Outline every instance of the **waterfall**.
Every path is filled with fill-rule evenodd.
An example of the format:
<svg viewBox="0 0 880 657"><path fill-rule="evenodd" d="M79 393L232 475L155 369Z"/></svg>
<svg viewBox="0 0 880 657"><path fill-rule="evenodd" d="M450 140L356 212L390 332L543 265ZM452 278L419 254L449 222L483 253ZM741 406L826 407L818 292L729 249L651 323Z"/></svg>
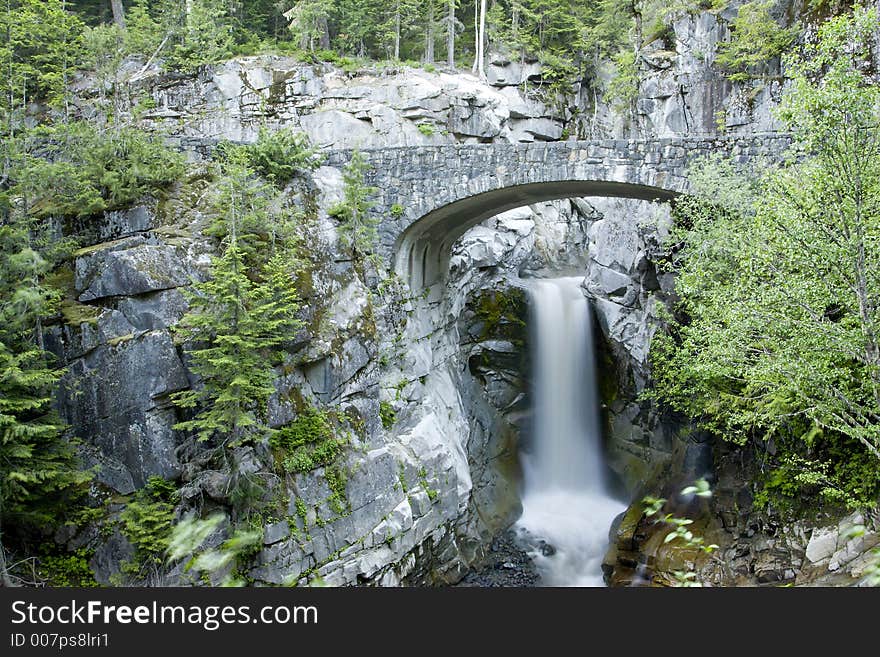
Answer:
<svg viewBox="0 0 880 657"><path fill-rule="evenodd" d="M601 563L608 545L608 534L612 521L627 506L607 494L604 473L590 305L580 289L581 278L558 278L531 282L529 286L532 328L534 427L530 452L522 454L524 476L523 513L517 524L517 530L527 545L546 586L603 586Z"/></svg>

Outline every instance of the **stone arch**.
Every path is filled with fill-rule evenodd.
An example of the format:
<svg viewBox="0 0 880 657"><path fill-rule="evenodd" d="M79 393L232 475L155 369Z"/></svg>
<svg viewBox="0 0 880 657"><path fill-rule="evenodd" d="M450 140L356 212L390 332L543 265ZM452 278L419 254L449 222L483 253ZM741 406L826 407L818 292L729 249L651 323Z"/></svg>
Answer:
<svg viewBox="0 0 880 657"><path fill-rule="evenodd" d="M413 221L399 236L394 246L394 266L397 273L409 282L411 289L421 289L442 281L446 274L453 244L469 229L482 221L505 211L543 201L581 197L605 197L628 198L647 201L673 201L681 192L649 185L599 180L561 180L508 186L464 197L430 211Z"/></svg>
<svg viewBox="0 0 880 657"><path fill-rule="evenodd" d="M370 166L364 180L374 191L372 213L378 221L377 255L391 262L396 272L416 290L442 280L453 243L470 227L505 210L542 201L589 196L618 197L666 201L688 191L687 169L693 162L712 153L732 157L739 166L750 166L757 158L777 162L790 143L790 137L780 132L759 135L701 136L671 138L544 142L525 144L454 144L368 149L361 152ZM352 158L352 151L328 151L325 166L341 170Z"/></svg>

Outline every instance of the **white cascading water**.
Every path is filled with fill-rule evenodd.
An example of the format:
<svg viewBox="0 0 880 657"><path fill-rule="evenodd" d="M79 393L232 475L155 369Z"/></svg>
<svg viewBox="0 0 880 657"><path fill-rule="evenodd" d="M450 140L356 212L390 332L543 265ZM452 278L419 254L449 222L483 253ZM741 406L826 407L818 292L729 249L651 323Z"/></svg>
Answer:
<svg viewBox="0 0 880 657"><path fill-rule="evenodd" d="M608 545L608 533L613 520L627 506L607 494L604 473L590 306L581 289L581 278L557 278L530 282L529 293L532 317L532 357L534 376L534 432L531 452L522 456L524 474L523 513L516 525L541 575L543 585L550 586L604 586L601 564Z"/></svg>

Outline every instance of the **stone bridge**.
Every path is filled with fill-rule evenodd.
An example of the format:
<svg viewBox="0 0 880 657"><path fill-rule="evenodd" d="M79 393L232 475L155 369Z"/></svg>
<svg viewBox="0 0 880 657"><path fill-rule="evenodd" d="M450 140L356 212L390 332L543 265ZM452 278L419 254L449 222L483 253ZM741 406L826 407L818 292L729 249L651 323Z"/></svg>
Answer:
<svg viewBox="0 0 880 657"><path fill-rule="evenodd" d="M663 138L659 139L540 142L525 144L459 144L371 149L361 151L371 166L366 183L376 187L374 214L379 217L379 252L415 290L444 279L452 245L467 229L500 212L537 202L563 198L597 196L669 201L688 191L687 169L691 163L714 152L728 156L745 167L759 160L779 161L791 138L784 133L764 133L744 136ZM328 151L326 165L341 168L351 159L351 151Z"/></svg>

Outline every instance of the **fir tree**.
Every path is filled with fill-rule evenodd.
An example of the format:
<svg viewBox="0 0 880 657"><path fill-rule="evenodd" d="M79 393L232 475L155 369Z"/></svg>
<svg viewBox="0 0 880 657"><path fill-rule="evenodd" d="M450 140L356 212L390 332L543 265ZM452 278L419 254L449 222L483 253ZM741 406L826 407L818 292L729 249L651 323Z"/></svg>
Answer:
<svg viewBox="0 0 880 657"><path fill-rule="evenodd" d="M191 351L192 369L202 380L201 387L176 394L175 401L181 408L198 409L194 418L175 425L178 429L197 432L199 439L206 440L217 434L232 444L241 443L265 430L265 406L273 390L274 371L271 351L290 338L301 327L296 315L299 307L288 254L282 251L271 257L261 271L263 282L253 283L248 276L245 262L236 238L233 234L226 242L223 254L213 262L211 279L195 285L189 296L191 310L181 323L182 334L196 345Z"/></svg>
<svg viewBox="0 0 880 657"><path fill-rule="evenodd" d="M376 204L368 198L376 192L377 188L365 185L365 176L370 167L360 152L355 151L343 172L344 192L343 200L330 208L329 214L340 221L340 238L344 247L350 249L356 260L373 252L377 236L377 219L370 215L370 209Z"/></svg>
<svg viewBox="0 0 880 657"><path fill-rule="evenodd" d="M35 527L50 525L57 517L59 503L78 485L88 480L89 476L78 469L73 447L64 434L64 426L51 405L52 394L62 373L43 349L41 318L54 311L59 294L41 281L54 264L40 252L35 237L40 235L40 228L6 205L0 217L0 579L9 584L3 546L8 543L8 527L14 526L20 535Z"/></svg>

